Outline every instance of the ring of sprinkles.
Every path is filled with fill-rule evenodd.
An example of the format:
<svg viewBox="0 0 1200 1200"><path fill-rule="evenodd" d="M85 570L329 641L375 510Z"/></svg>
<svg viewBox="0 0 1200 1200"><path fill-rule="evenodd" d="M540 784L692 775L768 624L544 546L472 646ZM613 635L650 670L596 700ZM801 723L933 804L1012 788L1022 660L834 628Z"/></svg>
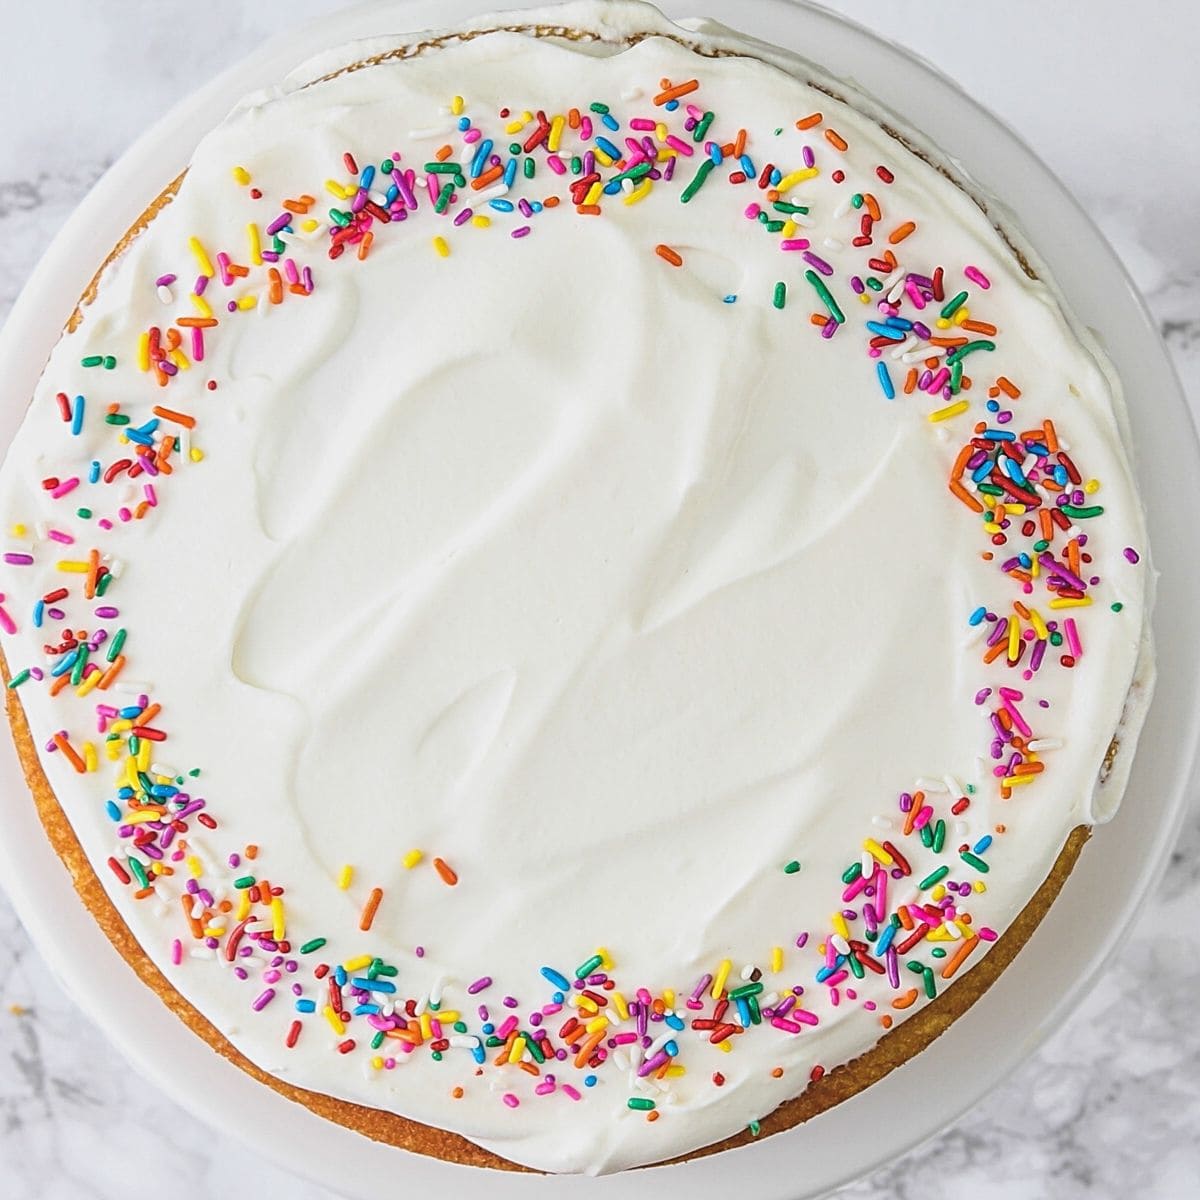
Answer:
<svg viewBox="0 0 1200 1200"><path fill-rule="evenodd" d="M221 959L246 986L246 1005L292 1048L315 1026L333 1033L333 1052L387 1073L413 1054L445 1062L457 1098L478 1076L496 1080L495 1102L516 1110L523 1102L507 1081L530 1075L537 1102L578 1102L614 1067L638 1081L626 1105L650 1123L662 1118L661 1092L688 1069L688 1043L700 1038L733 1055L744 1037L800 1037L840 1005L862 1005L884 1029L943 988L997 932L972 919L971 899L987 889L990 849L1006 828L963 840L974 790L947 774L899 791L846 851L844 871L829 882L829 919L820 929L788 930L753 963L715 962L687 991L619 975L619 948L581 947L577 963L547 963L522 996L499 995L487 963L467 964L464 984L413 995L397 967L373 951L369 933L389 897L367 879L358 945L332 945L318 927L294 928L285 883L269 875L269 844L206 849L220 837L219 806L201 795L201 769L171 765L170 698L115 688L137 656L137 633L123 624L119 600L127 567L104 543L117 525L153 519L180 467L202 463L203 404L95 404L59 391L54 399L64 428L63 468L41 485L64 508L62 525L14 526L6 565L27 568L52 556L61 582L41 595L0 596L0 628L12 635L23 621L44 632L44 659L18 668L7 686L94 697L95 728L41 731L41 749L95 780L119 847L106 861L110 875L140 901L159 897L159 882L183 880L170 956L176 966ZM81 360L90 369L139 372L172 392L203 373L209 341L258 307L302 304L327 272L354 270L394 223L418 221L429 228L428 253L447 258L464 237L533 238L545 220L614 219L635 203L689 204L702 189L728 189L729 220L749 223L788 275L757 301L816 338L862 337L864 363L884 401L922 404L934 426L978 418L951 467L947 489L983 534L983 557L996 565L995 595L964 616L985 667L1008 680L974 696L998 794L1007 801L1041 778L1061 744L1036 683L1045 672L1073 669L1083 654L1096 584L1089 542L1103 512L1100 481L1084 476L1054 424L1017 415L1021 388L989 364L1002 359L1003 332L986 319L991 282L978 265L907 260L915 222L889 202L893 164L855 165L850 144L818 111L793 118L806 140L799 161L785 163L705 103L701 79L660 80L640 94L586 101L563 112L531 110L472 113L464 96L453 96L437 131L412 131L408 150L353 146L311 190L273 200L254 186L253 164L230 164L231 187L244 192L247 221L216 246L192 237L174 270L147 281L169 314L129 345ZM845 191L831 216L862 260L857 273L840 274L812 242L805 182L825 174ZM401 859L406 870L432 870L445 887L471 887L454 869L452 847L412 848ZM112 428L112 457L80 464L71 440L96 421ZM685 249L647 244L665 270L688 271ZM793 876L806 866L784 845L778 869ZM354 886L355 864L344 865L337 886ZM220 386L208 378L193 399Z"/></svg>

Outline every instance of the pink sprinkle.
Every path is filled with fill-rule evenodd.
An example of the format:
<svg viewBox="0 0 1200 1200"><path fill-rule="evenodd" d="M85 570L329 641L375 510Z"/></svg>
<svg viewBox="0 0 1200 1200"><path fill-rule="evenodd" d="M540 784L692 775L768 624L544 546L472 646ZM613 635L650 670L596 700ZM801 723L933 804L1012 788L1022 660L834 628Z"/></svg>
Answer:
<svg viewBox="0 0 1200 1200"><path fill-rule="evenodd" d="M177 966L182 962L182 946L179 939L173 939L171 949L171 959L173 964Z"/></svg>
<svg viewBox="0 0 1200 1200"><path fill-rule="evenodd" d="M581 117L579 133L581 140L586 141L591 139L593 132L593 125L590 117Z"/></svg>
<svg viewBox="0 0 1200 1200"><path fill-rule="evenodd" d="M1077 659L1081 656L1083 652L1079 638L1076 624L1073 618L1067 618L1064 623L1064 631L1071 654Z"/></svg>
<svg viewBox="0 0 1200 1200"><path fill-rule="evenodd" d="M694 154L694 147L683 141L674 135L669 135L666 140L666 144L681 154L689 157Z"/></svg>
<svg viewBox="0 0 1200 1200"><path fill-rule="evenodd" d="M75 489L80 483L79 477L72 477L63 481L50 492L51 497L57 499L67 494Z"/></svg>
<svg viewBox="0 0 1200 1200"><path fill-rule="evenodd" d="M7 610L0 606L0 626L7 634L13 634L17 632L17 627Z"/></svg>
<svg viewBox="0 0 1200 1200"><path fill-rule="evenodd" d="M790 1033L798 1033L802 1032L803 1027L793 1021L780 1017L774 1017L771 1021L771 1025L776 1028L781 1029Z"/></svg>
<svg viewBox="0 0 1200 1200"><path fill-rule="evenodd" d="M3 556L3 560L6 564L23 566L32 565L34 561L33 555L26 553L9 552Z"/></svg>
<svg viewBox="0 0 1200 1200"><path fill-rule="evenodd" d="M810 246L810 240L803 238L790 238L781 240L779 244L781 250L788 251L796 251L807 250Z"/></svg>
<svg viewBox="0 0 1200 1200"><path fill-rule="evenodd" d="M463 137L463 141L468 144L473 144L479 141L482 136L481 130L477 128L471 128L464 133Z"/></svg>
<svg viewBox="0 0 1200 1200"><path fill-rule="evenodd" d="M964 276L985 290L989 289L991 285L989 279L975 266L969 265L964 268Z"/></svg>
<svg viewBox="0 0 1200 1200"><path fill-rule="evenodd" d="M554 172L559 175L564 175L567 171L566 165L560 157L556 154L552 154L547 157L547 163Z"/></svg>
<svg viewBox="0 0 1200 1200"><path fill-rule="evenodd" d="M511 1108L515 1108L519 1106L519 1099L512 1092L504 1094L503 1100L506 1105Z"/></svg>
<svg viewBox="0 0 1200 1200"><path fill-rule="evenodd" d="M192 327L191 334L192 356L194 361L201 362L204 360L204 347L203 330L198 327Z"/></svg>
<svg viewBox="0 0 1200 1200"><path fill-rule="evenodd" d="M562 1092L575 1102L581 1099L581 1094L572 1085L564 1083L561 1087Z"/></svg>

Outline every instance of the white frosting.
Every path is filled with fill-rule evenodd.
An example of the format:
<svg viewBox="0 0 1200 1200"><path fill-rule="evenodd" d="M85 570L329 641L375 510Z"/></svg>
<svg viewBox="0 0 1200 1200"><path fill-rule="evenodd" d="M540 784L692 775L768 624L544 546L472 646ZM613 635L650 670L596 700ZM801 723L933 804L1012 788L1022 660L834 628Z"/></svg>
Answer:
<svg viewBox="0 0 1200 1200"><path fill-rule="evenodd" d="M69 501L49 499L41 478L116 457L103 406L116 401L138 422L158 403L195 414L203 463L179 462L149 519L120 525L102 545L128 565L108 596L129 631L127 676L151 683L170 735L156 756L182 770L196 764L218 831L190 830L210 888L247 870L285 886L290 938L327 937L330 963L367 950L398 966L401 996L438 990L466 1014L513 994L523 1014L550 999L541 965L569 973L599 945L611 952L621 987L675 987L679 1003L722 958L767 967L772 945L786 947L784 973L766 973L767 991L801 982L820 1023L797 1036L756 1028L727 1055L690 1030L678 1036L687 1074L653 1086L608 1062L589 1091L569 1061L554 1068L584 1099L534 1095L535 1078L489 1065L479 1079L465 1049L373 1072L365 1048L344 1058L318 1012L289 1051L290 976L261 1015L249 1010L261 987L209 961L170 959L184 871L157 886L168 902L135 902L102 865L114 847L110 769L78 776L59 753L43 755L48 777L120 912L169 980L255 1063L291 1082L455 1130L514 1161L551 1171L610 1171L686 1152L733 1133L801 1090L814 1063L833 1068L874 1044L891 991L860 985L882 1008L832 1004L812 978L845 870L867 837L899 839L898 792L946 774L978 788L949 841L973 843L1001 821L985 892L968 903L976 925L1003 930L1042 882L1071 828L1091 821L1095 780L1133 681L1150 686L1143 645L1147 568L1121 556L1146 542L1107 369L1071 330L1045 284L1029 280L970 198L857 112L800 82L820 73L793 59L794 75L748 59L703 59L660 37L622 51L498 33L406 60L250 99L200 144L181 193L109 271L79 330L60 341L0 477L0 518L68 530L89 548L94 526L72 516L78 501L112 516L117 488L82 486ZM754 160L799 165L802 145L813 144L822 173L794 190L812 209L805 235L843 278L863 268L855 213L838 213L854 184L919 226L896 252L910 270L976 264L993 285L971 302L1001 331L996 352L965 361L975 383L970 414L932 425L928 395L882 398L861 326L875 311L847 304L848 326L827 341L808 322L816 303L798 259L740 213L758 190L730 188L719 173L685 206L675 184L589 220L563 206L538 215L523 242L509 238L520 214L457 229L427 212L379 230L367 261L327 261L324 235L291 248L317 274L314 294L226 319L221 305L262 282L208 290L221 319L202 363L161 390L133 366L139 332L186 311L190 235L245 262L244 223L271 221L279 198L317 190L350 148L365 164L397 149L415 164L451 136L445 106L455 91L491 130L500 105L559 112L603 98L624 115L648 112L658 80L697 77L724 139L744 125ZM1019 592L980 556L987 537L944 482L995 375L1006 373L1023 388L1012 427L1053 418L1107 511L1091 527L1097 602L1079 618L1086 651L1073 671L1049 665L1027 686L999 663L987 668L965 618L978 603L1006 613ZM1046 755L1047 777L1001 802L987 759L990 731L977 689L1024 685L1035 733L1064 741ZM45 660L26 603L65 579L53 566L72 549L37 540L34 567L0 566L0 587L22 628L3 645L12 670ZM29 683L19 691L39 744L59 728L87 738L99 694L53 700ZM669 25L641 4L554 9L554 21L618 33ZM793 121L815 109L851 143L844 157ZM52 397L86 394L90 417L72 440ZM296 73L296 83L375 50L356 44ZM907 837L911 889L940 859ZM371 887L385 894L369 936L357 927ZM229 174L240 163L268 198L255 204ZM447 889L428 863L438 854L455 868L459 886ZM543 164L531 196L567 193ZM627 1109L629 1095L655 1096L663 1119ZM181 277L166 308L152 281L169 270ZM258 861L230 870L225 856L253 842ZM78 365L92 352L121 358L111 373ZM675 270L652 252L661 242L685 257ZM486 973L495 985L472 999L463 988ZM740 45L728 32L707 30L706 45ZM785 310L770 302L777 279L789 284ZM1141 718L1125 723L1124 768ZM873 177L877 162L896 171L890 188ZM427 857L410 871L400 861L414 847Z"/></svg>

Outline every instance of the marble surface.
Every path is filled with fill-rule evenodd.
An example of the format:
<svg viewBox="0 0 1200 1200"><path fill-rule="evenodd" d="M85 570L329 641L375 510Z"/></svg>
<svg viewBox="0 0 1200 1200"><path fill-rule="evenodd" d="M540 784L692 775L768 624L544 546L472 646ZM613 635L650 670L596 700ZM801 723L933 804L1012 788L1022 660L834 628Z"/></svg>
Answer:
<svg viewBox="0 0 1200 1200"><path fill-rule="evenodd" d="M930 59L1013 125L1064 179L1103 228L1148 298L1195 409L1200 413L1200 243L1190 222L1200 196L1200 164L1193 142L1200 81L1193 62L1200 45L1200 9L1189 0L1158 0L1137 10L1113 0L1049 6L1038 0L936 6L916 0L837 0L829 6L873 26ZM1070 1021L997 1091L935 1141L843 1193L854 1200L969 1195L976 1200L1117 1197L1169 1200L1195 1195L1200 1167L1200 1035L1195 1017L1194 915L1200 905L1200 804L1194 803L1172 862L1110 970ZM199 5L177 0L57 0L51 22L40 5L8 6L0 61L0 319L6 314L48 237L144 125L203 80L283 26L339 8L339 0L209 0ZM190 1200L240 1191L310 1200L328 1194L265 1163L249 1148L216 1136L133 1074L61 992L0 895L0 1169L3 1194L77 1200L128 1196L131 1178L170 1183L171 1196ZM133 1120L142 1132L133 1140L118 1131Z"/></svg>

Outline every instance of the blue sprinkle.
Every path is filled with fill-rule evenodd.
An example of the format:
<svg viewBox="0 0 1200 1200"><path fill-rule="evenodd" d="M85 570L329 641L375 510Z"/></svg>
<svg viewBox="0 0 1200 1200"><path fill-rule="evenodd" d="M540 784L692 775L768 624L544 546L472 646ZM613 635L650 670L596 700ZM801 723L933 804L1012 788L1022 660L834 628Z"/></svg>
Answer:
<svg viewBox="0 0 1200 1200"><path fill-rule="evenodd" d="M458 124L458 130L464 132L470 128L470 118L465 115L459 117Z"/></svg>
<svg viewBox="0 0 1200 1200"><path fill-rule="evenodd" d="M708 155L715 165L721 165L724 157L720 147L714 142L708 144Z"/></svg>
<svg viewBox="0 0 1200 1200"><path fill-rule="evenodd" d="M483 1064L485 1061L485 1052L482 1045L476 1045L471 1051L474 1061L478 1064Z"/></svg>
<svg viewBox="0 0 1200 1200"><path fill-rule="evenodd" d="M891 944L896 934L897 926L889 922L880 936L875 946L874 953L877 957L882 958Z"/></svg>
<svg viewBox="0 0 1200 1200"><path fill-rule="evenodd" d="M378 1014L381 1010L378 1004L370 1004L364 1003L356 1006L352 1011L352 1015Z"/></svg>
<svg viewBox="0 0 1200 1200"><path fill-rule="evenodd" d="M79 653L79 647L76 647L67 655L57 663L51 671L52 676L57 677L67 673L73 666Z"/></svg>
<svg viewBox="0 0 1200 1200"><path fill-rule="evenodd" d="M666 1024L671 1028L677 1030L683 1030L685 1027L685 1022L675 1014L666 1014L664 1018Z"/></svg>
<svg viewBox="0 0 1200 1200"><path fill-rule="evenodd" d="M345 986L347 979L347 975L345 969L339 965L334 971L334 978L339 988Z"/></svg>
<svg viewBox="0 0 1200 1200"><path fill-rule="evenodd" d="M986 615L986 610L985 606L978 606L971 614L969 618L969 624L972 626L977 626L982 622Z"/></svg>
<svg viewBox="0 0 1200 1200"><path fill-rule="evenodd" d="M543 211L543 204L539 201L530 201L530 207L535 214L539 213Z"/></svg>
<svg viewBox="0 0 1200 1200"><path fill-rule="evenodd" d="M676 98L671 100L667 101L663 107L669 112L675 112L679 107L679 102Z"/></svg>
<svg viewBox="0 0 1200 1200"><path fill-rule="evenodd" d="M596 146L606 155L614 160L620 159L622 156L620 150L613 142L601 135L596 135L595 140Z"/></svg>
<svg viewBox="0 0 1200 1200"><path fill-rule="evenodd" d="M985 438L996 441L1000 441L1011 442L1016 440L1016 436L1014 432L993 428L986 428L982 435Z"/></svg>
<svg viewBox="0 0 1200 1200"><path fill-rule="evenodd" d="M395 993L396 989L395 985L389 981L378 979L373 980L363 977L356 977L351 980L352 986L368 991L373 991L381 993Z"/></svg>
<svg viewBox="0 0 1200 1200"><path fill-rule="evenodd" d="M782 171L778 168L774 168L771 172L769 182L773 185L777 185L782 180L783 176Z"/></svg>
<svg viewBox="0 0 1200 1200"><path fill-rule="evenodd" d="M109 817L115 822L119 822L121 818L121 809L114 801L110 800L106 802L106 811Z"/></svg>
<svg viewBox="0 0 1200 1200"><path fill-rule="evenodd" d="M749 1005L744 997L739 997L735 1001L740 1021L743 1027L747 1027L752 1023L750 1013Z"/></svg>
<svg viewBox="0 0 1200 1200"><path fill-rule="evenodd" d="M602 123L611 131L618 131L620 127L619 123L611 113L603 113L600 117Z"/></svg>
<svg viewBox="0 0 1200 1200"><path fill-rule="evenodd" d="M360 187L364 190L370 189L375 178L376 173L376 169L374 165L368 165L362 169L360 177Z"/></svg>
<svg viewBox="0 0 1200 1200"><path fill-rule="evenodd" d="M597 1082L597 1078L594 1074L586 1075L583 1080L584 1086L590 1088L595 1086Z"/></svg>
<svg viewBox="0 0 1200 1200"><path fill-rule="evenodd" d="M675 1057L679 1054L679 1049L676 1041L672 1039L665 1043L662 1048L670 1057ZM747 1003L747 1013L749 1013L749 1008Z"/></svg>
<svg viewBox="0 0 1200 1200"><path fill-rule="evenodd" d="M748 154L742 154L739 159L739 164L748 178L754 178L757 174L753 161Z"/></svg>
<svg viewBox="0 0 1200 1200"><path fill-rule="evenodd" d="M77 436L81 433L85 406L85 401L82 395L75 396L72 420L72 434Z"/></svg>
<svg viewBox="0 0 1200 1200"><path fill-rule="evenodd" d="M895 389L886 365L881 359L876 365L876 368L880 386L886 398L890 400L894 399L896 394Z"/></svg>
<svg viewBox="0 0 1200 1200"><path fill-rule="evenodd" d="M973 846L973 853L977 854L982 854L989 848L992 843L993 839L991 835L985 835Z"/></svg>
<svg viewBox="0 0 1200 1200"><path fill-rule="evenodd" d="M510 158L505 168L503 179L505 185L511 187L515 179L518 167L518 160L515 158Z"/></svg>
<svg viewBox="0 0 1200 1200"><path fill-rule="evenodd" d="M570 981L559 972L548 966L543 966L541 969L542 976L559 990L570 991Z"/></svg>
<svg viewBox="0 0 1200 1200"><path fill-rule="evenodd" d="M485 139L479 143L470 167L470 175L473 179L482 174L487 165L488 159L493 147L494 143L491 139Z"/></svg>
<svg viewBox="0 0 1200 1200"><path fill-rule="evenodd" d="M133 789L127 785L118 790L118 798L125 799L129 799L133 797L135 793Z"/></svg>
<svg viewBox="0 0 1200 1200"><path fill-rule="evenodd" d="M906 340L903 332L887 325L877 322L871 321L866 323L867 329L878 336L884 337L892 341L899 342Z"/></svg>
<svg viewBox="0 0 1200 1200"><path fill-rule="evenodd" d="M89 470L89 483L95 483L99 480L101 472L101 465L99 461L92 460Z"/></svg>
<svg viewBox="0 0 1200 1200"><path fill-rule="evenodd" d="M495 1026L491 1022L487 1022L482 1025L482 1032L486 1035L491 1036L495 1031Z"/></svg>
<svg viewBox="0 0 1200 1200"><path fill-rule="evenodd" d="M551 997L552 1003L561 1004L565 1001L565 996L563 992L556 990Z"/></svg>
<svg viewBox="0 0 1200 1200"><path fill-rule="evenodd" d="M316 1005L314 1001L310 999L297 999L295 1002L295 1010L302 1013L311 1013L315 1011Z"/></svg>
<svg viewBox="0 0 1200 1200"><path fill-rule="evenodd" d="M385 207L390 207L399 196L399 189L397 184L393 183L388 189L385 195Z"/></svg>
<svg viewBox="0 0 1200 1200"><path fill-rule="evenodd" d="M514 211L514 204L506 199L496 198L489 201L489 206L495 210L508 213Z"/></svg>
<svg viewBox="0 0 1200 1200"><path fill-rule="evenodd" d="M998 412L1000 407L998 401L991 399L986 402L986 407L989 412L994 413Z"/></svg>
<svg viewBox="0 0 1200 1200"><path fill-rule="evenodd" d="M33 616L33 623L36 628L41 628L43 624L45 607L45 602L40 600L35 604Z"/></svg>
<svg viewBox="0 0 1200 1200"><path fill-rule="evenodd" d="M723 303L728 304L734 304L737 300L737 294L729 294L723 297Z"/></svg>

